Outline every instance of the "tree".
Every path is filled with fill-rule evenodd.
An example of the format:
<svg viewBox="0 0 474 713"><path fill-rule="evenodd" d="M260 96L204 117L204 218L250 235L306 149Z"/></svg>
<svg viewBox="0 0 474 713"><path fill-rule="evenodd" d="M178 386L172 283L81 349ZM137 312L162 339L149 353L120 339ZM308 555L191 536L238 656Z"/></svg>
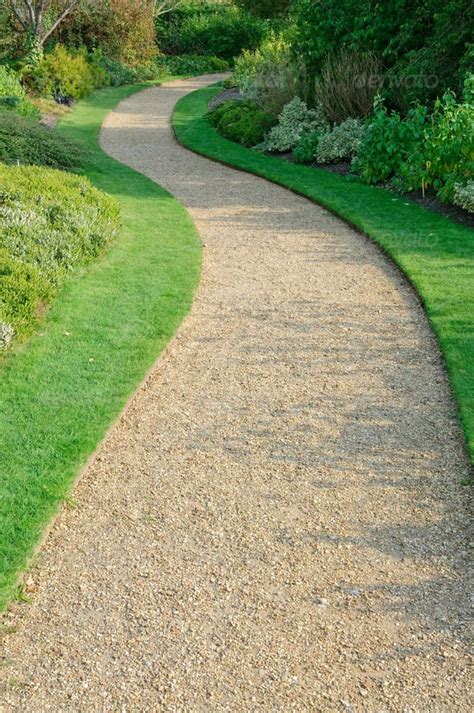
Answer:
<svg viewBox="0 0 474 713"><path fill-rule="evenodd" d="M79 0L7 0L7 5L10 9L12 14L22 29L33 41L37 48L42 48L45 42L52 34L64 19L70 14L77 4Z"/></svg>

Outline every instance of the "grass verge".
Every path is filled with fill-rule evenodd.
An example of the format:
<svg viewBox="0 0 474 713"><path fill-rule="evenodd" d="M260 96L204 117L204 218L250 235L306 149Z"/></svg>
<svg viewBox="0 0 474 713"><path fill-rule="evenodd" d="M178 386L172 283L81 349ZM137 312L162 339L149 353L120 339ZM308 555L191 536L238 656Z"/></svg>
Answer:
<svg viewBox="0 0 474 713"><path fill-rule="evenodd" d="M98 146L99 130L104 117L121 99L140 89L144 85L106 89L79 103L62 122L60 132L86 142L93 152L93 161L85 173L94 184L119 200L123 225L118 237L107 253L86 270L67 281L37 332L28 342L5 358L0 371L0 611L8 602L14 593L19 574L25 567L46 526L66 496L75 478L149 368L166 345L190 307L200 276L201 248L196 230L186 210L169 194L147 178L108 157Z"/></svg>
<svg viewBox="0 0 474 713"><path fill-rule="evenodd" d="M197 153L239 169L266 178L314 201L339 216L376 242L402 270L419 294L442 350L457 401L470 456L474 461L474 234L472 230L382 189L365 185L323 170L289 163L241 146L222 137L210 124L206 116L208 102L221 88L214 86L187 95L178 102L173 119L174 130L179 141L186 147Z"/></svg>

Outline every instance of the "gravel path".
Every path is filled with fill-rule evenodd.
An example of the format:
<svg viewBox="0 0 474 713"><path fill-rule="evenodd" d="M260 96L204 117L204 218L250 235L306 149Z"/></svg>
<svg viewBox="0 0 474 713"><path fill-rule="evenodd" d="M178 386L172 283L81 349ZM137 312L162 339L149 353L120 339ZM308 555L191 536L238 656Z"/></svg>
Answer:
<svg viewBox="0 0 474 713"><path fill-rule="evenodd" d="M149 89L122 102L105 122L101 141L107 152L165 186L189 208L204 242L204 275L194 308L168 350L103 445L75 491L78 507L63 512L46 542L33 577L32 605L14 605L5 622L18 630L3 637L2 711L379 711L469 711L467 635L467 489L459 484L467 469L455 411L438 351L420 306L399 274L370 242L314 204L270 183L199 158L175 144L169 126L173 105L182 95L211 81L212 76Z"/></svg>

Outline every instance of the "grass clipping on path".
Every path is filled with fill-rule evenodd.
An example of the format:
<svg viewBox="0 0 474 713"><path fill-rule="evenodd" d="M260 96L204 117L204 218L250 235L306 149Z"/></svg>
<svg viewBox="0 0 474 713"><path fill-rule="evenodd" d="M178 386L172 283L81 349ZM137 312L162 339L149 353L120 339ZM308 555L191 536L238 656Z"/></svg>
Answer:
<svg viewBox="0 0 474 713"><path fill-rule="evenodd" d="M365 185L323 170L294 164L243 147L220 136L210 124L206 116L209 100L222 89L215 86L186 95L178 102L173 119L176 136L184 146L200 154L234 167L260 176L291 189L325 207L374 240L402 270L419 294L444 355L458 405L471 459L474 457L474 231L382 189Z"/></svg>
<svg viewBox="0 0 474 713"><path fill-rule="evenodd" d="M103 118L119 101L141 87L108 88L80 103L64 120L61 130L65 135L85 141L93 151L94 159L85 174L98 187L113 195L121 206L122 229L106 255L64 285L46 319L28 343L8 356L0 366L0 608L4 608L14 593L19 574L25 567L45 528L68 493L71 484L153 362L164 348L190 307L200 274L201 250L199 238L189 215L173 197L147 178L108 157L98 146L98 135Z"/></svg>

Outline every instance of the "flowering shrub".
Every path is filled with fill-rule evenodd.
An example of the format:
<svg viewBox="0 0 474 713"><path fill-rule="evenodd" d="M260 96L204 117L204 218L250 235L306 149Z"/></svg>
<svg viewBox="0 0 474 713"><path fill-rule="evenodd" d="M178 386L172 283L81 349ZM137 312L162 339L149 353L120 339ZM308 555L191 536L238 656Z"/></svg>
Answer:
<svg viewBox="0 0 474 713"><path fill-rule="evenodd" d="M277 152L283 152L293 149L297 144L303 135L316 132L321 134L327 132L329 126L327 121L320 109L308 109L307 105L298 97L296 97L285 106L279 118L279 122L268 134L262 145L263 150Z"/></svg>
<svg viewBox="0 0 474 713"><path fill-rule="evenodd" d="M362 120L354 118L349 118L339 125L336 126L329 132L320 136L315 153L315 158L318 163L324 164L347 159L352 159L356 156L362 140L365 130L365 125Z"/></svg>
<svg viewBox="0 0 474 713"><path fill-rule="evenodd" d="M0 350L4 350L7 349L15 334L13 327L9 324L0 322Z"/></svg>
<svg viewBox="0 0 474 713"><path fill-rule="evenodd" d="M453 195L452 202L469 212L474 214L474 180L470 180L464 185L458 183L454 184Z"/></svg>

